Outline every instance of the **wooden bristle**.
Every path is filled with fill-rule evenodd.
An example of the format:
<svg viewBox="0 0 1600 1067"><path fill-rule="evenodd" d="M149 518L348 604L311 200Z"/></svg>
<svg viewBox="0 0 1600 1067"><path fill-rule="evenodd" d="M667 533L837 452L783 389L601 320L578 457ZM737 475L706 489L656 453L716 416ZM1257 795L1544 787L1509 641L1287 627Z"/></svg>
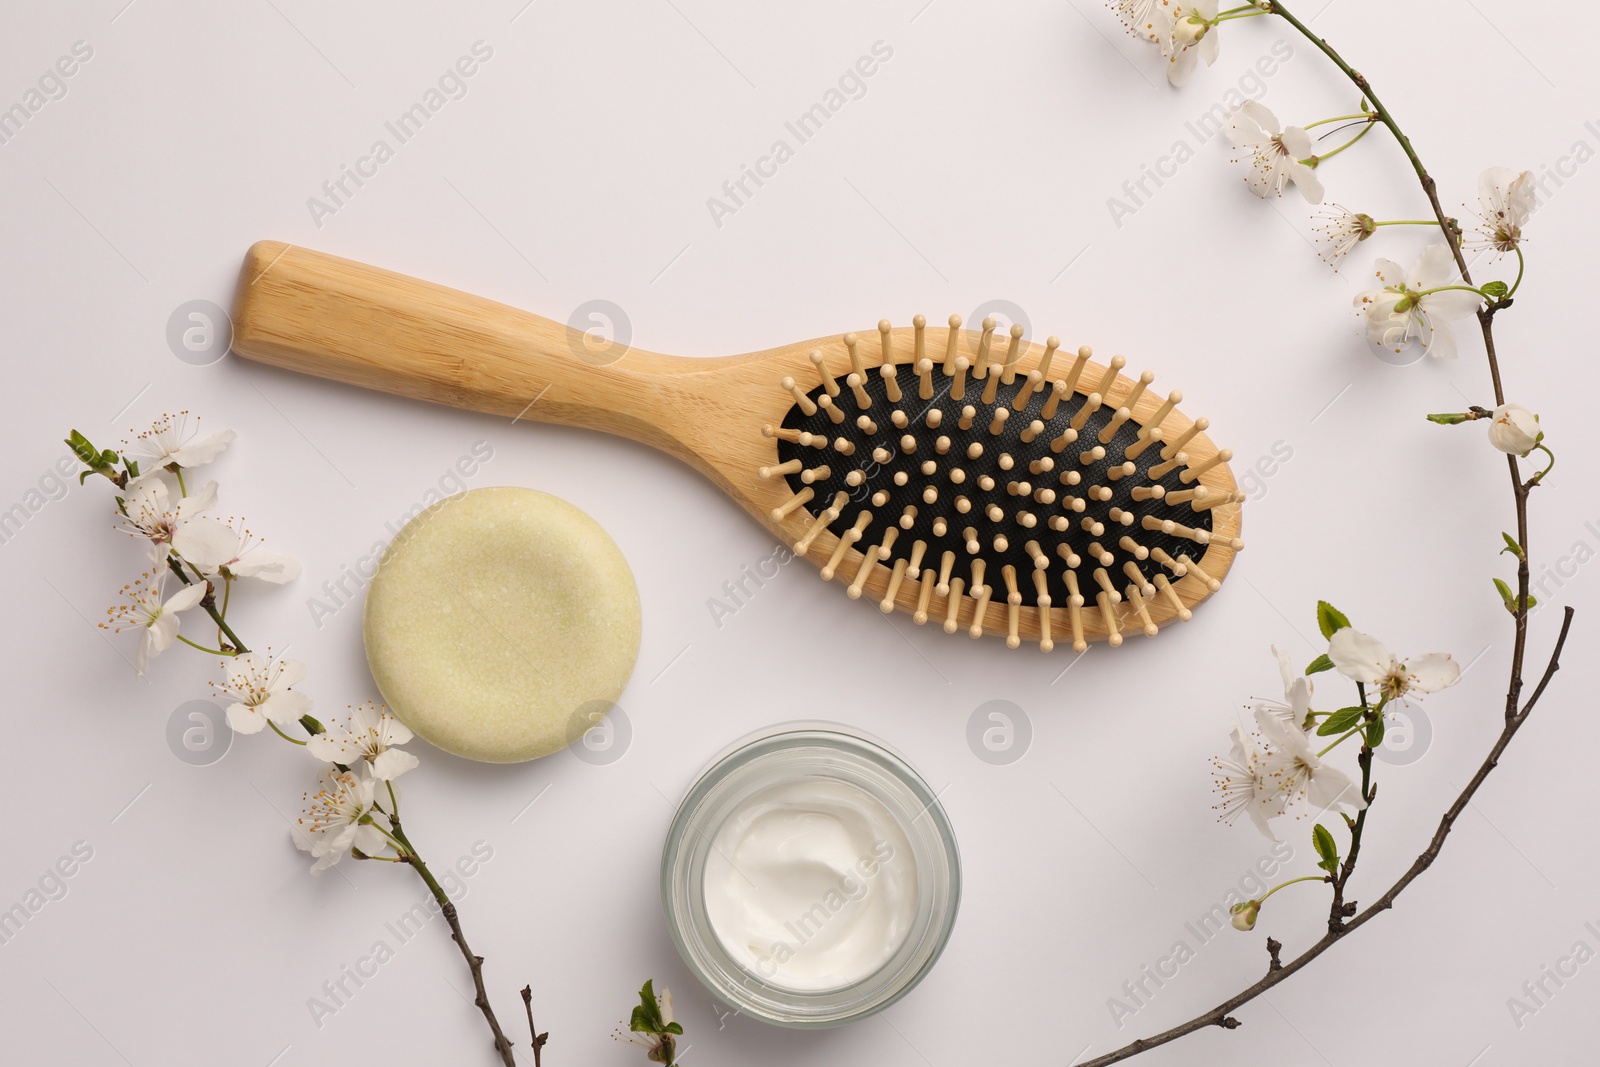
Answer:
<svg viewBox="0 0 1600 1067"><path fill-rule="evenodd" d="M895 561L894 567L884 596L879 605L881 611L886 614L893 611L897 594L907 574L909 564L906 559L900 559Z"/></svg>
<svg viewBox="0 0 1600 1067"><path fill-rule="evenodd" d="M1020 354L1021 340L1024 333L1024 327L1019 323L1013 323L1009 331L1010 341L1004 364L1002 379L1003 384L1010 385L1014 383L1016 372L1016 364Z"/></svg>
<svg viewBox="0 0 1600 1067"><path fill-rule="evenodd" d="M872 515L871 511L861 511L852 527L844 532L839 539L828 562L822 569L821 573L824 580L831 580L849 547L861 538L864 530L871 521Z"/></svg>
<svg viewBox="0 0 1600 1067"><path fill-rule="evenodd" d="M953 579L948 591L947 597L946 616L943 627L946 633L954 634L959 627L958 617L962 599L963 581L960 577Z"/></svg>
<svg viewBox="0 0 1600 1067"><path fill-rule="evenodd" d="M948 320L949 328L943 370L947 376L953 373L954 365L957 355L962 319L959 314L952 314Z"/></svg>
<svg viewBox="0 0 1600 1067"><path fill-rule="evenodd" d="M892 403L900 403L903 395L898 382L897 368L891 365L886 364L879 368L880 377L884 383L887 400ZM904 421L905 417L903 412L898 411L894 412ZM901 426L904 423L896 423Z"/></svg>
<svg viewBox="0 0 1600 1067"><path fill-rule="evenodd" d="M854 579L847 588L847 595L852 599L858 599L862 592L868 575L872 568L880 561L888 558L899 531L892 526L886 529L882 541L879 545L868 548L863 554Z"/></svg>
<svg viewBox="0 0 1600 1067"><path fill-rule="evenodd" d="M925 357L925 335L926 319L924 315L918 314L913 317L914 337L914 354L911 362L916 362Z"/></svg>
<svg viewBox="0 0 1600 1067"><path fill-rule="evenodd" d="M800 472L800 479L805 485L810 485L819 480L826 480L833 474L830 466L824 464L818 467L806 469Z"/></svg>
<svg viewBox="0 0 1600 1067"><path fill-rule="evenodd" d="M843 411L835 402L833 398L824 393L817 398L816 406L826 413L827 417L836 425L844 422L846 417Z"/></svg>
<svg viewBox="0 0 1600 1067"><path fill-rule="evenodd" d="M1040 410L1040 418L1048 422L1054 418L1060 402L1067 392L1066 384L1060 380L1053 382L1048 396Z"/></svg>
<svg viewBox="0 0 1600 1067"><path fill-rule="evenodd" d="M1086 398L1077 411L1069 421L1070 427L1076 431L1082 431L1090 418L1098 411L1102 403L1102 395L1097 392L1091 392Z"/></svg>
<svg viewBox="0 0 1600 1067"><path fill-rule="evenodd" d="M771 515L774 520L781 521L815 497L815 491L811 486L806 486L781 505L771 510Z"/></svg>
<svg viewBox="0 0 1600 1067"><path fill-rule="evenodd" d="M1209 420L1202 416L1176 437L1164 444L1160 453L1163 459L1169 459L1175 457L1186 443L1209 427Z"/></svg>
<svg viewBox="0 0 1600 1067"><path fill-rule="evenodd" d="M1107 632L1107 643L1113 647L1121 646L1122 638L1113 604L1119 600L1121 596L1103 591L1096 596L1096 601L1101 610L1105 628Z"/></svg>
<svg viewBox="0 0 1600 1067"><path fill-rule="evenodd" d="M1117 380L1120 371L1126 362L1125 357L1116 354L1112 359L1100 382L1092 391L1104 397L1109 396L1111 388Z"/></svg>
<svg viewBox="0 0 1600 1067"><path fill-rule="evenodd" d="M807 416L814 415L817 410L817 406L799 386L793 377L787 376L782 378L780 384L782 388L791 393L795 400L795 405Z"/></svg>
<svg viewBox="0 0 1600 1067"><path fill-rule="evenodd" d="M1202 581L1213 592L1220 587L1220 581L1207 573L1187 554L1180 554L1177 559L1192 573Z"/></svg>
<svg viewBox="0 0 1600 1067"><path fill-rule="evenodd" d="M1191 484L1198 480L1205 472L1220 464L1228 463L1233 457L1233 450L1224 448L1220 450L1210 458L1189 467L1180 473L1180 480L1186 484Z"/></svg>
<svg viewBox="0 0 1600 1067"><path fill-rule="evenodd" d="M847 350L853 372L864 377L866 372L862 359L858 350L858 338L853 332L843 335L842 340Z"/></svg>
<svg viewBox="0 0 1600 1067"><path fill-rule="evenodd" d="M891 364L895 363L892 347L892 325L888 319L882 319L878 324L878 329L880 336L880 362L884 364Z"/></svg>
<svg viewBox="0 0 1600 1067"><path fill-rule="evenodd" d="M996 320L992 317L986 317L982 322L982 329L977 356L973 366L973 375L975 379L983 379L987 376L991 350L993 332L996 326Z"/></svg>
<svg viewBox="0 0 1600 1067"><path fill-rule="evenodd" d="M1055 336L1051 336L1046 339L1045 350L1040 359L1037 368L1042 380L1048 380L1051 367L1055 353L1059 347L1061 341Z"/></svg>
<svg viewBox="0 0 1600 1067"><path fill-rule="evenodd" d="M872 407L872 400L870 395L863 386L867 376L853 371L847 378L847 382L854 395L858 409L864 411Z"/></svg>
<svg viewBox="0 0 1600 1067"><path fill-rule="evenodd" d="M955 361L955 369L950 392L951 398L955 400L964 400L966 393L966 378L969 365L966 356L958 356Z"/></svg>
<svg viewBox="0 0 1600 1067"><path fill-rule="evenodd" d="M1092 349L1088 346L1082 346L1077 351L1075 360L1064 381L1064 391L1070 394L1075 390L1082 372L1092 355Z"/></svg>
<svg viewBox="0 0 1600 1067"><path fill-rule="evenodd" d="M1147 637L1155 637L1158 632L1158 627L1151 619L1146 602L1147 597L1143 595L1137 585L1131 584L1127 587L1127 597L1132 604L1141 622L1143 631Z"/></svg>
<svg viewBox="0 0 1600 1067"><path fill-rule="evenodd" d="M808 357L816 369L824 389L830 397L839 397L840 390L836 380L827 370L822 352L814 349L809 353Z"/></svg>
<svg viewBox="0 0 1600 1067"><path fill-rule="evenodd" d="M913 616L914 622L919 625L925 624L929 616L929 608L934 590L934 580L931 572L925 572L921 576L917 606Z"/></svg>
<svg viewBox="0 0 1600 1067"><path fill-rule="evenodd" d="M919 377L919 388L918 395L920 399L925 400L933 399L934 393L932 378L932 365L930 360L924 359L917 364L915 369Z"/></svg>
<svg viewBox="0 0 1600 1067"><path fill-rule="evenodd" d="M1158 428L1148 428L1141 431L1137 441L1124 450L1125 458L1131 460L1137 459L1147 448L1160 443L1163 438L1163 431Z"/></svg>
<svg viewBox="0 0 1600 1067"><path fill-rule="evenodd" d="M1183 603L1164 574L1159 573L1153 576L1153 581L1160 595L1165 598L1180 621L1188 622L1193 614Z"/></svg>
<svg viewBox="0 0 1600 1067"><path fill-rule="evenodd" d="M921 565L926 553L928 545L925 540L918 539L914 542L911 554L908 561L908 576L913 579L918 578L922 569Z"/></svg>
<svg viewBox="0 0 1600 1067"><path fill-rule="evenodd" d="M1132 410L1142 396L1147 387L1153 382L1154 376L1153 372L1144 371L1127 396L1121 402L1121 406Z"/></svg>

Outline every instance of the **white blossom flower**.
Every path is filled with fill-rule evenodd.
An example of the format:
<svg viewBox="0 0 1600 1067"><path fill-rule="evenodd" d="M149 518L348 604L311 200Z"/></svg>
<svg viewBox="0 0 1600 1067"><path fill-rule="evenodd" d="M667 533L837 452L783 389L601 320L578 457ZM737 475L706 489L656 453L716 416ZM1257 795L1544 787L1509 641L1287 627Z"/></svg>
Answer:
<svg viewBox="0 0 1600 1067"><path fill-rule="evenodd" d="M326 732L312 736L308 741L308 754L327 762L353 766L364 760L370 768L371 777L389 782L420 763L416 756L397 747L412 740L413 733L387 709L368 703L351 709L343 724L329 724Z"/></svg>
<svg viewBox="0 0 1600 1067"><path fill-rule="evenodd" d="M1309 203L1316 204L1322 201L1324 190L1312 167L1301 161L1312 156L1312 140L1305 130L1297 126L1282 127L1273 112L1257 101L1248 100L1229 115L1225 128L1236 146L1249 152L1251 169L1245 180L1251 191L1260 197L1281 196L1284 186L1291 181Z"/></svg>
<svg viewBox="0 0 1600 1067"><path fill-rule="evenodd" d="M1229 756L1214 758L1214 788L1221 794L1221 800L1213 808L1219 812L1218 819L1231 824L1242 814L1247 814L1258 830L1267 838L1278 840L1270 825L1270 820L1285 813L1285 805L1276 780L1272 775L1273 765L1269 753L1254 734L1248 732L1237 721L1232 732L1233 743Z"/></svg>
<svg viewBox="0 0 1600 1067"><path fill-rule="evenodd" d="M1442 242L1427 246L1408 272L1389 259L1378 259L1375 273L1382 287L1358 293L1352 303L1365 316L1368 339L1399 352L1415 341L1435 357L1453 357L1456 353L1455 337L1448 324L1452 320L1472 315L1482 303L1478 293L1461 289L1425 292L1439 287L1460 284L1452 254Z"/></svg>
<svg viewBox="0 0 1600 1067"><path fill-rule="evenodd" d="M1289 724L1304 729L1310 712L1310 702L1313 689L1312 680L1301 671L1295 669L1287 653L1273 646L1272 651L1279 664L1284 693L1284 703L1262 700L1255 703L1253 707L1257 715L1269 714L1277 717Z"/></svg>
<svg viewBox="0 0 1600 1067"><path fill-rule="evenodd" d="M1304 802L1320 813L1338 806L1359 810L1367 805L1358 787L1346 773L1323 763L1306 731L1285 722L1279 716L1257 716L1257 723L1269 752L1267 763L1268 778L1275 783L1278 799L1285 809L1297 807Z"/></svg>
<svg viewBox="0 0 1600 1067"><path fill-rule="evenodd" d="M179 613L195 606L202 600L206 592L205 584L186 585L169 597L163 598L166 571L153 571L144 573L137 581L124 586L122 592L128 602L108 610L109 620L101 625L118 633L130 629L141 629L141 639L136 655L136 669L141 676L146 672L149 659L170 647L176 638L180 627Z"/></svg>
<svg viewBox="0 0 1600 1067"><path fill-rule="evenodd" d="M1176 0L1113 0L1111 5L1129 34L1150 43L1159 43L1160 37L1158 30L1157 13L1170 7Z"/></svg>
<svg viewBox="0 0 1600 1067"><path fill-rule="evenodd" d="M293 724L310 711L313 702L305 695L290 688L304 679L306 668L301 661L276 658L255 651L233 657L223 664L226 680L220 685L213 683L220 693L235 700L226 710L228 723L236 733L253 734L263 730L269 721L282 726Z"/></svg>
<svg viewBox="0 0 1600 1067"><path fill-rule="evenodd" d="M1538 415L1519 404L1507 403L1496 408L1488 428L1489 441L1497 450L1525 458L1542 440L1543 434L1540 428Z"/></svg>
<svg viewBox="0 0 1600 1067"><path fill-rule="evenodd" d="M1484 171L1479 179L1480 221L1475 237L1465 243L1468 247L1490 249L1500 254L1515 251L1522 241L1522 230L1531 216L1536 200L1535 178L1531 171L1515 172L1507 168L1495 167Z"/></svg>
<svg viewBox="0 0 1600 1067"><path fill-rule="evenodd" d="M1181 86L1192 73L1198 59L1203 59L1208 67L1214 63L1219 53L1219 43L1215 25L1218 6L1216 0L1173 0L1158 7L1150 13L1157 37L1168 60L1168 80L1172 85Z"/></svg>
<svg viewBox="0 0 1600 1067"><path fill-rule="evenodd" d="M1375 220L1368 214L1351 212L1339 205L1333 204L1315 216L1318 221L1313 227L1320 256L1325 262L1336 269L1343 260L1356 245L1370 237L1376 228Z"/></svg>
<svg viewBox="0 0 1600 1067"><path fill-rule="evenodd" d="M310 872L316 874L335 864L353 848L369 856L380 855L389 843L382 830L388 829L388 818L374 808L375 779L329 768L321 780L321 788L314 794L306 794L307 805L293 836L297 847L316 858Z"/></svg>
<svg viewBox="0 0 1600 1067"><path fill-rule="evenodd" d="M1235 929L1242 931L1250 931L1254 928L1258 919L1261 906L1261 901L1252 899L1234 904L1230 909L1231 923Z"/></svg>
<svg viewBox="0 0 1600 1067"><path fill-rule="evenodd" d="M286 583L299 576L301 565L294 557L264 551L242 523L230 525L212 518L200 517L183 522L171 536L172 547L188 562L195 565L203 574L238 578L253 577L276 584Z"/></svg>
<svg viewBox="0 0 1600 1067"><path fill-rule="evenodd" d="M1347 626L1336 631L1330 640L1328 654L1335 668L1354 681L1374 687L1387 699L1404 699L1425 695L1454 685L1460 678L1461 668L1448 653L1431 653L1405 661L1399 660L1377 639Z"/></svg>
<svg viewBox="0 0 1600 1067"><path fill-rule="evenodd" d="M164 557L179 527L213 505L216 497L217 482L209 481L195 493L173 501L173 491L159 472L153 472L129 482L121 501L125 518L119 528L137 538L147 538L152 544L152 558L158 562Z"/></svg>
<svg viewBox="0 0 1600 1067"><path fill-rule="evenodd" d="M164 467L170 464L185 468L195 467L212 461L237 436L233 430L223 430L197 442L199 419L193 429L188 426L188 411L180 411L176 415L164 414L150 429L138 434L129 449L141 463L156 468Z"/></svg>

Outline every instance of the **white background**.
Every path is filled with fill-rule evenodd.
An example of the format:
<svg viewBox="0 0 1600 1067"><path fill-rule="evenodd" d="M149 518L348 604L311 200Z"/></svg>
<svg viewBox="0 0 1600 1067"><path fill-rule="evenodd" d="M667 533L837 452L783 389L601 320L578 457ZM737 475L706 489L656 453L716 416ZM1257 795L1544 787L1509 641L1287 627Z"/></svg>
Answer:
<svg viewBox="0 0 1600 1067"><path fill-rule="evenodd" d="M1213 939L1119 1030L1108 1005L1267 853L1254 829L1214 823L1209 765L1239 704L1278 688L1270 643L1305 661L1320 651L1312 608L1324 596L1403 654L1447 649L1470 667L1460 687L1428 700L1432 747L1410 767L1385 767L1355 896L1371 900L1415 855L1498 731L1510 635L1489 578L1512 573L1498 537L1512 522L1504 467L1476 427L1434 428L1421 415L1490 401L1480 340L1465 332L1461 358L1393 368L1372 358L1349 305L1376 252L1410 262L1425 232L1388 230L1335 275L1311 254L1305 204L1250 197L1225 145L1186 130L1281 38L1294 54L1266 83L1265 103L1297 123L1353 110L1352 88L1286 26L1263 18L1223 26L1221 59L1181 92L1093 0L1006 5L947 0L757 8L718 0L400 2L103 0L5 7L0 23L0 106L10 106L80 39L94 56L0 153L5 388L3 508L28 501L74 425L104 444L183 407L241 435L215 468L222 504L306 564L295 586L252 590L234 613L249 642L292 648L323 711L376 696L361 653L359 604L315 625L308 604L482 439L495 453L470 483L532 486L570 499L609 529L635 568L644 606L643 647L624 707L632 747L605 767L560 754L526 766L481 767L429 750L405 782L410 834L439 866L488 843L461 910L508 1031L523 1031L516 989L531 982L550 1065L639 1062L608 1038L646 976L673 986L692 1064L1067 1062L1183 1020L1258 976L1267 932L1295 951L1318 936L1323 889L1299 885L1274 898L1257 933ZM232 360L194 367L168 349L167 318L186 300L229 302L240 255L257 238L290 241L439 281L561 319L592 298L625 308L637 346L710 356L1013 300L1037 329L1153 369L1248 467L1279 445L1292 451L1245 507L1246 551L1222 592L1185 627L1076 661L889 621L795 563L717 628L707 600L775 549L767 534L688 468L619 439L400 402ZM42 505L1 548L5 679L0 907L19 901L80 840L94 856L0 953L0 1014L8 1063L302 1065L396 1056L406 1062L493 1063L460 959L436 922L318 1027L307 1003L423 892L404 869L351 863L313 880L284 825L315 772L309 759L265 737L241 738L212 766L181 763L164 738L173 709L205 694L213 665L181 649L134 678L131 635L108 639L91 626L139 564L137 547L111 530L107 486L98 482ZM848 720L902 748L942 793L964 849L964 909L945 957L918 991L884 1015L831 1033L789 1033L722 1013L679 964L659 916L656 863L673 805L707 758L746 731L800 716ZM1600 965L1591 962L1518 1027L1506 1002L1600 927L1600 862L1591 843L1595 612L1583 611L1562 673L1435 865L1389 914L1217 1030L1148 1056L1149 1064L1570 1063L1589 1055ZM1485 165L1561 172L1531 228L1529 281L1499 331L1509 394L1538 409L1564 461L1533 503L1538 565L1600 549L1600 510L1582 436L1596 381L1590 320L1597 172L1573 159L1600 150L1589 6L1332 1L1315 23L1371 76L1434 169L1448 210L1464 212ZM319 228L306 203L480 39L494 56L416 138ZM720 228L705 204L879 40L894 50L867 86ZM1381 130L1322 170L1332 200L1385 217L1416 217L1426 207L1391 137ZM965 738L975 708L1012 700L1032 722L1031 748L1008 767L980 762ZM1118 227L1106 202L1182 140L1195 156ZM1594 572L1569 560L1547 603L1593 606ZM1529 660L1541 667L1558 619L1554 606L1534 617ZM1290 874L1311 871L1308 824L1297 824ZM1327 675L1318 704L1346 701Z"/></svg>

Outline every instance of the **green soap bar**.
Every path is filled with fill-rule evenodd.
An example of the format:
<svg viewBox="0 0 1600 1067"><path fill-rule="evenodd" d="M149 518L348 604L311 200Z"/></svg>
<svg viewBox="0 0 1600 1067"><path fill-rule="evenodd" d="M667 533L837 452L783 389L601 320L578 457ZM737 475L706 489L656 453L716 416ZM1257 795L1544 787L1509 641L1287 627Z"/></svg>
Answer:
<svg viewBox="0 0 1600 1067"><path fill-rule="evenodd" d="M616 703L632 672L640 643L640 607L636 584L625 558L605 530L583 511L550 494L517 487L492 487L458 494L430 507L405 526L388 549L368 589L364 625L368 663L380 691L396 716L418 735L449 753L484 762L511 763L547 756L576 740Z"/></svg>

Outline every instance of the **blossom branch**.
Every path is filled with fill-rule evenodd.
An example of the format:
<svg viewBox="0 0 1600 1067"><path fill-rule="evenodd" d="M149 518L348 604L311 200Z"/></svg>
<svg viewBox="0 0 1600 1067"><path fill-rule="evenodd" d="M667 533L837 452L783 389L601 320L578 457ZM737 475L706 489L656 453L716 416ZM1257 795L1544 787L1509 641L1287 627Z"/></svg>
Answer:
<svg viewBox="0 0 1600 1067"><path fill-rule="evenodd" d="M1564 609L1563 623L1542 678L1527 702L1506 724L1483 764L1442 817L1430 843L1398 880L1380 898L1336 929L1332 928L1302 954L1285 964L1280 961L1281 944L1270 938L1268 944L1271 960L1268 973L1255 983L1211 1009L1187 1021L1151 1037L1139 1039L1115 1051L1077 1065L1081 1067L1106 1067L1212 1026L1233 1030L1241 1024L1230 1013L1261 996L1312 962L1338 942L1392 906L1404 890L1435 862L1454 826L1533 709L1559 665L1575 611L1570 606Z"/></svg>

